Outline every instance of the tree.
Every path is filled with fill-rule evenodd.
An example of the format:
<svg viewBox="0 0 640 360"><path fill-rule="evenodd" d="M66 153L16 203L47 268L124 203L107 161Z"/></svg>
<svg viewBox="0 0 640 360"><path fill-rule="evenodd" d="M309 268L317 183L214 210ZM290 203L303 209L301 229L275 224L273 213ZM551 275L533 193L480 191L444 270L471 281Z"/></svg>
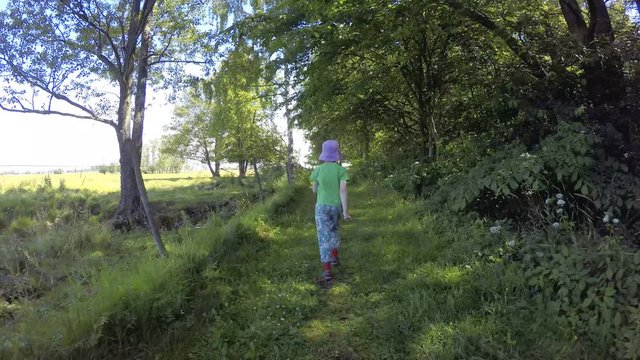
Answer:
<svg viewBox="0 0 640 360"><path fill-rule="evenodd" d="M180 62L194 54L189 51L178 52L179 39L195 36L197 23L190 20L198 14L198 3L187 1L164 1L158 7L155 0L133 1L72 0L48 2L29 0L13 2L0 15L0 35L4 40L0 47L0 71L10 75L3 88L4 94L0 99L0 107L6 111L75 117L107 124L115 130L120 152L121 195L119 205L114 218L119 226L129 227L132 222L139 222L144 212L161 254L164 250L152 220L139 167L141 155L147 84L151 67L171 61ZM115 96L108 89L113 83L117 89ZM186 56L181 59L178 54Z"/></svg>
<svg viewBox="0 0 640 360"><path fill-rule="evenodd" d="M582 69L581 77L585 84L574 84L580 89L571 91L572 95L570 101L586 108L587 121L603 139L604 157L611 156L628 165L633 172L640 173L640 147L637 142L640 137L640 125L636 119L640 116L640 110L635 101L628 101L626 97L629 92L624 62L620 55L620 44L616 44L614 27L609 12L620 4L625 12L624 2L619 1L590 0L584 5L574 0L560 0L556 3L574 43L564 41L561 34L553 34L564 47L560 49L557 44L537 53L531 47L529 37L515 38L513 30L498 23L488 15L470 4L457 0L443 0L446 4L459 11L460 14L485 27L503 41L529 68L532 74L540 79L544 79L546 84L557 87L574 75L570 68L577 65ZM525 3L546 10L549 4L533 0ZM538 60L544 55L550 57L553 63L545 66ZM547 29L553 28L551 24L545 24Z"/></svg>
<svg viewBox="0 0 640 360"><path fill-rule="evenodd" d="M145 143L143 147L141 166L143 173L179 173L184 169L185 165L184 159L177 157L173 154L164 152L162 150L163 142L161 137Z"/></svg>
<svg viewBox="0 0 640 360"><path fill-rule="evenodd" d="M623 70L623 62L615 45L615 33L612 24L608 6L604 0L590 0L586 2L586 12L588 16L588 23L583 14L583 9L576 0L560 0L559 3L569 31L577 44L577 54L580 58L586 85L586 100L590 115L590 122L598 126L599 133L604 134L606 152L620 160L631 158L631 165L640 172L640 148L637 144L639 134L637 117L640 113L633 111L633 115L628 113L629 108L625 109L626 81ZM611 127L615 133L610 132Z"/></svg>
<svg viewBox="0 0 640 360"><path fill-rule="evenodd" d="M236 46L222 63L216 75L212 80L214 105L213 118L220 122L218 129L225 132L221 143L222 151L226 160L238 163L239 177L243 178L252 159L254 146L260 132L259 125L268 114L266 110L272 96L263 94L269 91L270 87L261 83L262 63L251 47L240 39Z"/></svg>
<svg viewBox="0 0 640 360"><path fill-rule="evenodd" d="M198 81L190 90L183 104L175 108L175 121L168 127L173 133L164 137L162 141L162 152L184 159L194 160L206 165L214 178L220 176L220 163L222 159L222 139L224 135L219 123L214 116L213 90L210 81Z"/></svg>
<svg viewBox="0 0 640 360"><path fill-rule="evenodd" d="M312 133L311 137L320 142L324 137L339 138L365 158L369 156L375 131L385 131L384 136L392 141L389 146L420 159L435 159L441 130L448 125L447 103L445 95L450 92L468 66L462 66L469 56L461 50L470 34L459 25L460 21L445 6L423 1L410 1L387 6L374 2L363 4L335 4L324 6L317 2L309 6L299 7L292 3L281 4L269 14L255 20L257 30L253 33L269 47L283 46L291 62L299 63L304 79L304 87L297 106L302 111L298 121ZM273 31L280 32L273 41ZM288 16L278 16L280 11Z"/></svg>

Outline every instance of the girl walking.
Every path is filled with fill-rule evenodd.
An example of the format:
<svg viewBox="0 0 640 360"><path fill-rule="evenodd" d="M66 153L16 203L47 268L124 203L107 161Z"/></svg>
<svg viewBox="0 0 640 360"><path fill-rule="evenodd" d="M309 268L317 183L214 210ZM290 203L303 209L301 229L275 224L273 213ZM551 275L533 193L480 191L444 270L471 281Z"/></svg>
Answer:
<svg viewBox="0 0 640 360"><path fill-rule="evenodd" d="M316 194L315 217L320 257L322 263L324 284L326 288L331 287L333 276L331 267L339 265L338 249L341 241L338 233L339 217L349 221L347 183L349 179L348 170L337 163L341 158L338 141L334 140L327 140L322 145L322 152L319 158L322 163L314 169L310 177L313 184L313 190Z"/></svg>

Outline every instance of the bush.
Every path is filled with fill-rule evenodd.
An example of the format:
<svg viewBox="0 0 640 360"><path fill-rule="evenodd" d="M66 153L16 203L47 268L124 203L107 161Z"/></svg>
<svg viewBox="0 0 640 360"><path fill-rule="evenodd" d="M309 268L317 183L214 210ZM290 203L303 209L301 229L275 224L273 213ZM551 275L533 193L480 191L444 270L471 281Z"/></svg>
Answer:
<svg viewBox="0 0 640 360"><path fill-rule="evenodd" d="M496 218L510 217L524 219L532 214L529 209L536 211L540 200L558 192L565 194L573 203L578 204L581 211L575 215L580 217L580 223L589 223L605 212L627 214L624 219L626 224L631 227L640 219L640 180L632 176L626 167L612 159L595 161L603 156L598 151L599 138L579 123L559 123L556 132L543 140L540 147L529 151L522 144L516 143L509 145L487 158L481 161L466 174L451 177L438 184L440 188L429 201L430 205L436 207L446 207L455 211L466 210L475 210L481 214Z"/></svg>
<svg viewBox="0 0 640 360"><path fill-rule="evenodd" d="M553 246L541 246L532 243L523 249L527 281L540 298L547 302L549 308L567 320L575 333L600 349L603 358L608 356L623 359L637 359L640 355L640 343L638 339L640 332L640 314L638 310L640 294L640 253L634 252L620 245L619 239L615 237L608 237L597 246L581 246L577 244L561 244ZM529 240L533 242L540 239L534 238Z"/></svg>

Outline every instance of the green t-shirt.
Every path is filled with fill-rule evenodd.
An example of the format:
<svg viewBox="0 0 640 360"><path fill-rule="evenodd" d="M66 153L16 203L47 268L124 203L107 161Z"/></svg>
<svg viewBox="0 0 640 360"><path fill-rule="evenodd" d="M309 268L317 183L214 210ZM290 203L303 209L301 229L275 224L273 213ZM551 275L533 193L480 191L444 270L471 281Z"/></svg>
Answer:
<svg viewBox="0 0 640 360"><path fill-rule="evenodd" d="M320 165L315 168L310 177L310 180L318 183L317 192L317 204L333 205L331 206L341 207L340 192L340 181L349 181L349 175L347 169L336 163L328 162Z"/></svg>

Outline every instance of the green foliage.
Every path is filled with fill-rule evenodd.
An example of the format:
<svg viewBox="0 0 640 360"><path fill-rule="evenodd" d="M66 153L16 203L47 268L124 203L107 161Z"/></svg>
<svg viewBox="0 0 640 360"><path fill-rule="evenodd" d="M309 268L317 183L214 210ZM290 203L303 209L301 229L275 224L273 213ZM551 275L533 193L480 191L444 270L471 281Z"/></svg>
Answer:
<svg viewBox="0 0 640 360"><path fill-rule="evenodd" d="M161 140L155 139L143 146L141 160L141 171L146 174L159 174L163 173L167 174L172 173L176 174L181 172L185 167L185 159L169 153L163 152L161 146Z"/></svg>
<svg viewBox="0 0 640 360"><path fill-rule="evenodd" d="M526 212L529 206L535 212L536 202L558 192L568 194L571 198L586 204L582 208L583 220L593 221L603 212L636 214L639 205L636 200L640 182L628 173L624 166L612 159L602 163L596 163L599 138L579 123L560 123L555 133L545 138L540 146L529 151L521 144L513 143L497 151L492 155L480 161L467 173L447 178L438 186L442 186L430 201L436 204L445 205L453 210L474 209L496 216Z"/></svg>
<svg viewBox="0 0 640 360"><path fill-rule="evenodd" d="M638 302L640 283L640 254L620 245L618 237L607 237L599 245L584 247L583 242L573 245L569 244L547 247L532 244L523 250L527 281L544 301L549 309L565 319L577 335L585 338L594 345L601 357L614 357L620 359L635 359L640 356L637 335L640 331L640 324L638 316Z"/></svg>

